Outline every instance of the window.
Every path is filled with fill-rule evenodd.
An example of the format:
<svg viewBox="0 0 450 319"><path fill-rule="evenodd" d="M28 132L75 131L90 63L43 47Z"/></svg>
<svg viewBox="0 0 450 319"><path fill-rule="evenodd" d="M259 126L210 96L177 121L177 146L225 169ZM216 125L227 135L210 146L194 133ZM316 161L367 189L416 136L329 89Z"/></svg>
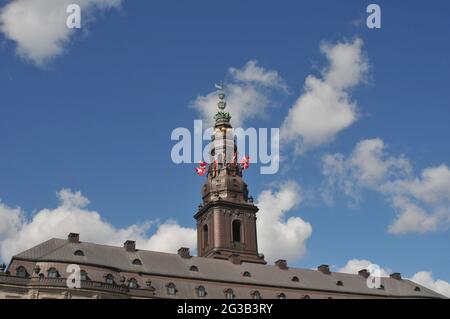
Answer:
<svg viewBox="0 0 450 319"><path fill-rule="evenodd" d="M55 278L59 277L59 275L58 271L54 268L50 268L48 271L48 278Z"/></svg>
<svg viewBox="0 0 450 319"><path fill-rule="evenodd" d="M205 224L203 227L203 244L205 248L207 247L209 242L208 235L209 235L208 230L208 226Z"/></svg>
<svg viewBox="0 0 450 319"><path fill-rule="evenodd" d="M293 276L291 280L294 282L299 282L299 278L296 276L294 276L294 278Z"/></svg>
<svg viewBox="0 0 450 319"><path fill-rule="evenodd" d="M232 289L229 289L225 290L225 295L226 299L235 299L235 295L233 290Z"/></svg>
<svg viewBox="0 0 450 319"><path fill-rule="evenodd" d="M108 273L105 277L105 282L108 284L114 284L114 279L113 275L109 274Z"/></svg>
<svg viewBox="0 0 450 319"><path fill-rule="evenodd" d="M134 259L132 262L133 265L142 265L142 263L140 259Z"/></svg>
<svg viewBox="0 0 450 319"><path fill-rule="evenodd" d="M253 291L251 295L252 299L262 299L261 295L259 291Z"/></svg>
<svg viewBox="0 0 450 319"><path fill-rule="evenodd" d="M190 267L190 271L193 271L198 272L199 270L197 266L193 265Z"/></svg>
<svg viewBox="0 0 450 319"><path fill-rule="evenodd" d="M128 281L128 287L132 289L136 289L138 288L138 284L136 279L132 278Z"/></svg>
<svg viewBox="0 0 450 319"><path fill-rule="evenodd" d="M343 286L343 282L341 281L337 281L336 285L339 286Z"/></svg>
<svg viewBox="0 0 450 319"><path fill-rule="evenodd" d="M171 283L170 282L167 286L167 294L170 295L175 295L177 291L176 288L175 284Z"/></svg>
<svg viewBox="0 0 450 319"><path fill-rule="evenodd" d="M419 292L421 291L420 287L416 286L414 290L414 291Z"/></svg>
<svg viewBox="0 0 450 319"><path fill-rule="evenodd" d="M283 293L279 293L278 295L278 299L287 299L285 294Z"/></svg>
<svg viewBox="0 0 450 319"><path fill-rule="evenodd" d="M237 219L232 222L232 238L233 242L237 242L237 243L241 242L241 224L240 220L237 220Z"/></svg>
<svg viewBox="0 0 450 319"><path fill-rule="evenodd" d="M87 272L85 270L81 270L80 273L80 280L85 281L89 280L89 278Z"/></svg>
<svg viewBox="0 0 450 319"><path fill-rule="evenodd" d="M28 276L28 274L25 268L26 267L20 266L16 269L16 276L19 277L24 278Z"/></svg>
<svg viewBox="0 0 450 319"><path fill-rule="evenodd" d="M206 291L205 287L201 286L200 286L196 288L197 292L197 296L201 298L206 296Z"/></svg>
<svg viewBox="0 0 450 319"><path fill-rule="evenodd" d="M74 252L74 255L77 256L85 256L83 251L79 250L78 250Z"/></svg>
<svg viewBox="0 0 450 319"><path fill-rule="evenodd" d="M243 271L243 276L246 277L251 277L251 276L250 272L246 271L244 273Z"/></svg>

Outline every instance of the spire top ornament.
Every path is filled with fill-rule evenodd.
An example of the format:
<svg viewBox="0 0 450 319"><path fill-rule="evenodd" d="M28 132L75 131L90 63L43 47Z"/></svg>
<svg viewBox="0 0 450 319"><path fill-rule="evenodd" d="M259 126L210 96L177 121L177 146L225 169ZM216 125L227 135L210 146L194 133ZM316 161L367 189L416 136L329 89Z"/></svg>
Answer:
<svg viewBox="0 0 450 319"><path fill-rule="evenodd" d="M222 81L220 84L215 84L216 89L218 89L218 95L219 99L218 106L219 110L223 111L226 107L227 103L226 105L225 96L226 98L225 91L225 86Z"/></svg>
<svg viewBox="0 0 450 319"><path fill-rule="evenodd" d="M218 95L219 99L218 106L219 110L214 117L216 124L220 122L223 123L229 123L231 118L230 114L228 112L224 112L225 109L227 105L225 98L226 98L225 89L225 85L222 81L220 84L215 84L215 87L218 91Z"/></svg>

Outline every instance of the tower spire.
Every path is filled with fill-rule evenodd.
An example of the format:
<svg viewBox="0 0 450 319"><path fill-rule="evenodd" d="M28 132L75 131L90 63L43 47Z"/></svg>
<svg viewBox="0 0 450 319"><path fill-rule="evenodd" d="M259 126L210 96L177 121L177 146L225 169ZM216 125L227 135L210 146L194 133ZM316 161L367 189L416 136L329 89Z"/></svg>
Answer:
<svg viewBox="0 0 450 319"><path fill-rule="evenodd" d="M257 263L265 263L264 256L258 253L256 230L256 214L258 209L254 204L252 199L248 194L248 188L242 177L242 170L248 167L248 162L241 165L237 161L237 149L236 140L230 123L231 115L224 110L227 106L224 84L216 84L215 86L218 91L218 111L214 117L215 121L210 153L211 160L207 170L207 177L202 189L202 195L203 203L194 217L197 221L198 245L198 256L222 259L237 258L241 261Z"/></svg>

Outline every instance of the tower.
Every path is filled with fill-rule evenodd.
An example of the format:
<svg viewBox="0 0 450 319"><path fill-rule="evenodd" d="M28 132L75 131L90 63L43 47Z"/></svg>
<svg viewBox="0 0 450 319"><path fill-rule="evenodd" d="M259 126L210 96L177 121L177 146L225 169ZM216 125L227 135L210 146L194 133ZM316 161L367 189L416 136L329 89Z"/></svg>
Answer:
<svg viewBox="0 0 450 319"><path fill-rule="evenodd" d="M216 86L219 90L219 110L214 118L215 122L210 153L211 159L207 169L207 177L201 191L203 201L194 217L197 223L198 256L221 259L230 259L234 262L249 262L265 264L264 256L258 253L256 221L256 216L258 209L253 203L253 199L248 196L248 188L243 179L243 165L237 162L237 149L236 140L230 123L231 117L229 113L224 111L226 104L223 86Z"/></svg>

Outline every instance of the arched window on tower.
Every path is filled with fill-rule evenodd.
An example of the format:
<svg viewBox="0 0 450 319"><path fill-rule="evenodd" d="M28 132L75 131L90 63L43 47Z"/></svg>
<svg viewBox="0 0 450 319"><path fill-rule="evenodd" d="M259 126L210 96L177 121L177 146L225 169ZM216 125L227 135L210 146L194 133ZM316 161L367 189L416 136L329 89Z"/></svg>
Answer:
<svg viewBox="0 0 450 319"><path fill-rule="evenodd" d="M209 242L209 238L208 225L205 224L203 227L203 243L205 249L208 246Z"/></svg>
<svg viewBox="0 0 450 319"><path fill-rule="evenodd" d="M240 220L237 220L237 219L232 222L232 230L233 242L237 242L237 243L241 242L241 224Z"/></svg>

